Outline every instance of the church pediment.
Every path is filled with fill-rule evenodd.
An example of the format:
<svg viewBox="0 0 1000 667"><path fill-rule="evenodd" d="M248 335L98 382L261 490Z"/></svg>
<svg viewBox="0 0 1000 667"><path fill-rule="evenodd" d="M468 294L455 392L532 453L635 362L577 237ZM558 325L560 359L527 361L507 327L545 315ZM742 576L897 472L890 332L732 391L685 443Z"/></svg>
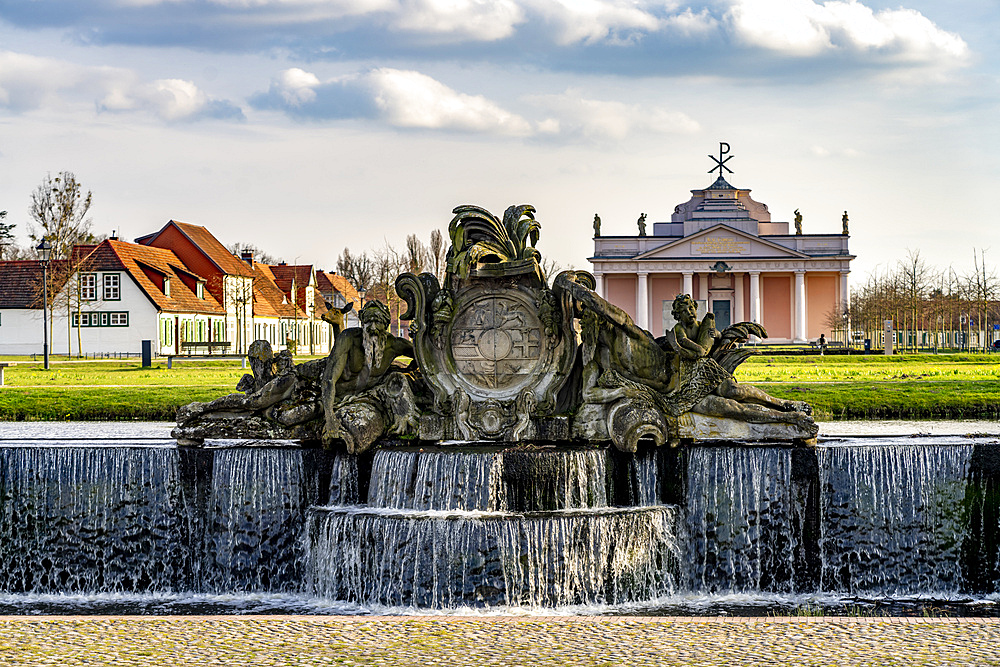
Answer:
<svg viewBox="0 0 1000 667"><path fill-rule="evenodd" d="M640 254L634 259L696 259L714 257L726 258L751 257L755 258L796 259L808 259L809 256L778 244L741 231L720 223L712 227Z"/></svg>

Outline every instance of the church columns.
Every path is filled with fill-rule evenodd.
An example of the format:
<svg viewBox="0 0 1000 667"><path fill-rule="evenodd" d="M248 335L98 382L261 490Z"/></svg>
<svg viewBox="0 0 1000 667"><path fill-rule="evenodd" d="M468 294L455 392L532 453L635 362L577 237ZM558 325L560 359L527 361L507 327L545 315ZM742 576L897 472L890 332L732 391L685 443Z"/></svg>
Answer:
<svg viewBox="0 0 1000 667"><path fill-rule="evenodd" d="M697 299L707 303L709 299L709 278L710 274L706 273L699 273L699 294Z"/></svg>
<svg viewBox="0 0 1000 667"><path fill-rule="evenodd" d="M793 296L794 310L794 338L795 342L806 342L806 328L805 275L805 269L797 269L795 272L794 292Z"/></svg>
<svg viewBox="0 0 1000 667"><path fill-rule="evenodd" d="M594 271L593 274L595 278L596 284L595 290L598 295L607 300L607 293L605 281L605 274L602 272Z"/></svg>
<svg viewBox="0 0 1000 667"><path fill-rule="evenodd" d="M840 300L843 308L848 311L850 310L850 296L848 280L849 271L841 271L840 276Z"/></svg>
<svg viewBox="0 0 1000 667"><path fill-rule="evenodd" d="M744 309L743 272L737 272L733 274L734 285L733 323L737 323L745 321Z"/></svg>
<svg viewBox="0 0 1000 667"><path fill-rule="evenodd" d="M760 293L760 271L750 271L750 321L760 324L761 320Z"/></svg>
<svg viewBox="0 0 1000 667"><path fill-rule="evenodd" d="M682 293L694 297L693 292L693 273L689 272L685 272L682 274L683 278Z"/></svg>
<svg viewBox="0 0 1000 667"><path fill-rule="evenodd" d="M636 325L643 329L649 329L648 315L649 311L648 282L648 273L641 270L638 274L638 283L636 307Z"/></svg>

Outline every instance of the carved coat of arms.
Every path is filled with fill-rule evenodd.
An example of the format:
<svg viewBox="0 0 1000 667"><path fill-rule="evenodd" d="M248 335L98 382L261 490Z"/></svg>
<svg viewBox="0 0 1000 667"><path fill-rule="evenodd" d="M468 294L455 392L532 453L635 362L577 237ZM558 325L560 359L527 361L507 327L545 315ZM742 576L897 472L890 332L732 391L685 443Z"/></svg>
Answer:
<svg viewBox="0 0 1000 667"><path fill-rule="evenodd" d="M519 440L534 434L534 419L553 413L557 394L570 373L576 348L572 308L548 288L534 244L539 229L531 206L511 206L502 221L477 206L458 207L449 229L452 241L444 286L432 274L403 274L397 281L397 290L407 301L415 354L435 398L435 410L444 421L446 436L467 439Z"/></svg>

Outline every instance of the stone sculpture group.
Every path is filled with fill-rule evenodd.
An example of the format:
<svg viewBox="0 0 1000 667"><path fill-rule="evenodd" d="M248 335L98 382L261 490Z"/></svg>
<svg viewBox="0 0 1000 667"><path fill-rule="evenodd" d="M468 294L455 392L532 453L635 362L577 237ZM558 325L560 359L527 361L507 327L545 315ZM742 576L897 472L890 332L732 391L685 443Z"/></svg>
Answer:
<svg viewBox="0 0 1000 667"><path fill-rule="evenodd" d="M295 365L287 351L275 354L266 341L255 341L248 350L252 374L243 375L235 393L208 403L193 403L180 409L174 434L182 444L199 444L207 438L279 438L320 441L328 447L343 443L349 453L359 453L382 441L609 442L622 451L633 452L643 443L675 445L686 440L780 440L812 443L817 432L808 404L780 399L733 379L733 370L753 353L742 345L750 336L767 337L760 325L746 322L718 331L711 313L697 320L696 305L689 295L678 295L672 306L676 324L659 338L635 325L629 315L597 294L593 276L586 271L562 271L549 284L536 245L540 229L531 205L510 206L501 220L478 206L456 207L449 229L451 241L443 286L432 273L399 275L395 291L406 301L412 341L391 334L389 309L377 300L359 310L360 327L340 331L328 357Z"/></svg>

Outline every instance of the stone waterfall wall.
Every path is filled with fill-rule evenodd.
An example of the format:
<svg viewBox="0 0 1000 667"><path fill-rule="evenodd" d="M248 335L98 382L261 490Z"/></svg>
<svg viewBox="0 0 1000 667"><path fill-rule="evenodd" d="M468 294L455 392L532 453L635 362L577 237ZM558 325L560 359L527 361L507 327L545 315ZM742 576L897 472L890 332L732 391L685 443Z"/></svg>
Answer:
<svg viewBox="0 0 1000 667"><path fill-rule="evenodd" d="M646 600L670 593L794 593L830 591L852 596L962 595L1000 592L1000 446L988 440L926 438L891 442L859 439L813 449L774 447L718 447L662 449L632 456L605 450L477 450L395 451L356 457L294 447L247 447L193 450L166 446L18 446L0 445L0 594L55 593L281 592L337 598L365 604L410 604L441 607L490 604L551 605Z"/></svg>

